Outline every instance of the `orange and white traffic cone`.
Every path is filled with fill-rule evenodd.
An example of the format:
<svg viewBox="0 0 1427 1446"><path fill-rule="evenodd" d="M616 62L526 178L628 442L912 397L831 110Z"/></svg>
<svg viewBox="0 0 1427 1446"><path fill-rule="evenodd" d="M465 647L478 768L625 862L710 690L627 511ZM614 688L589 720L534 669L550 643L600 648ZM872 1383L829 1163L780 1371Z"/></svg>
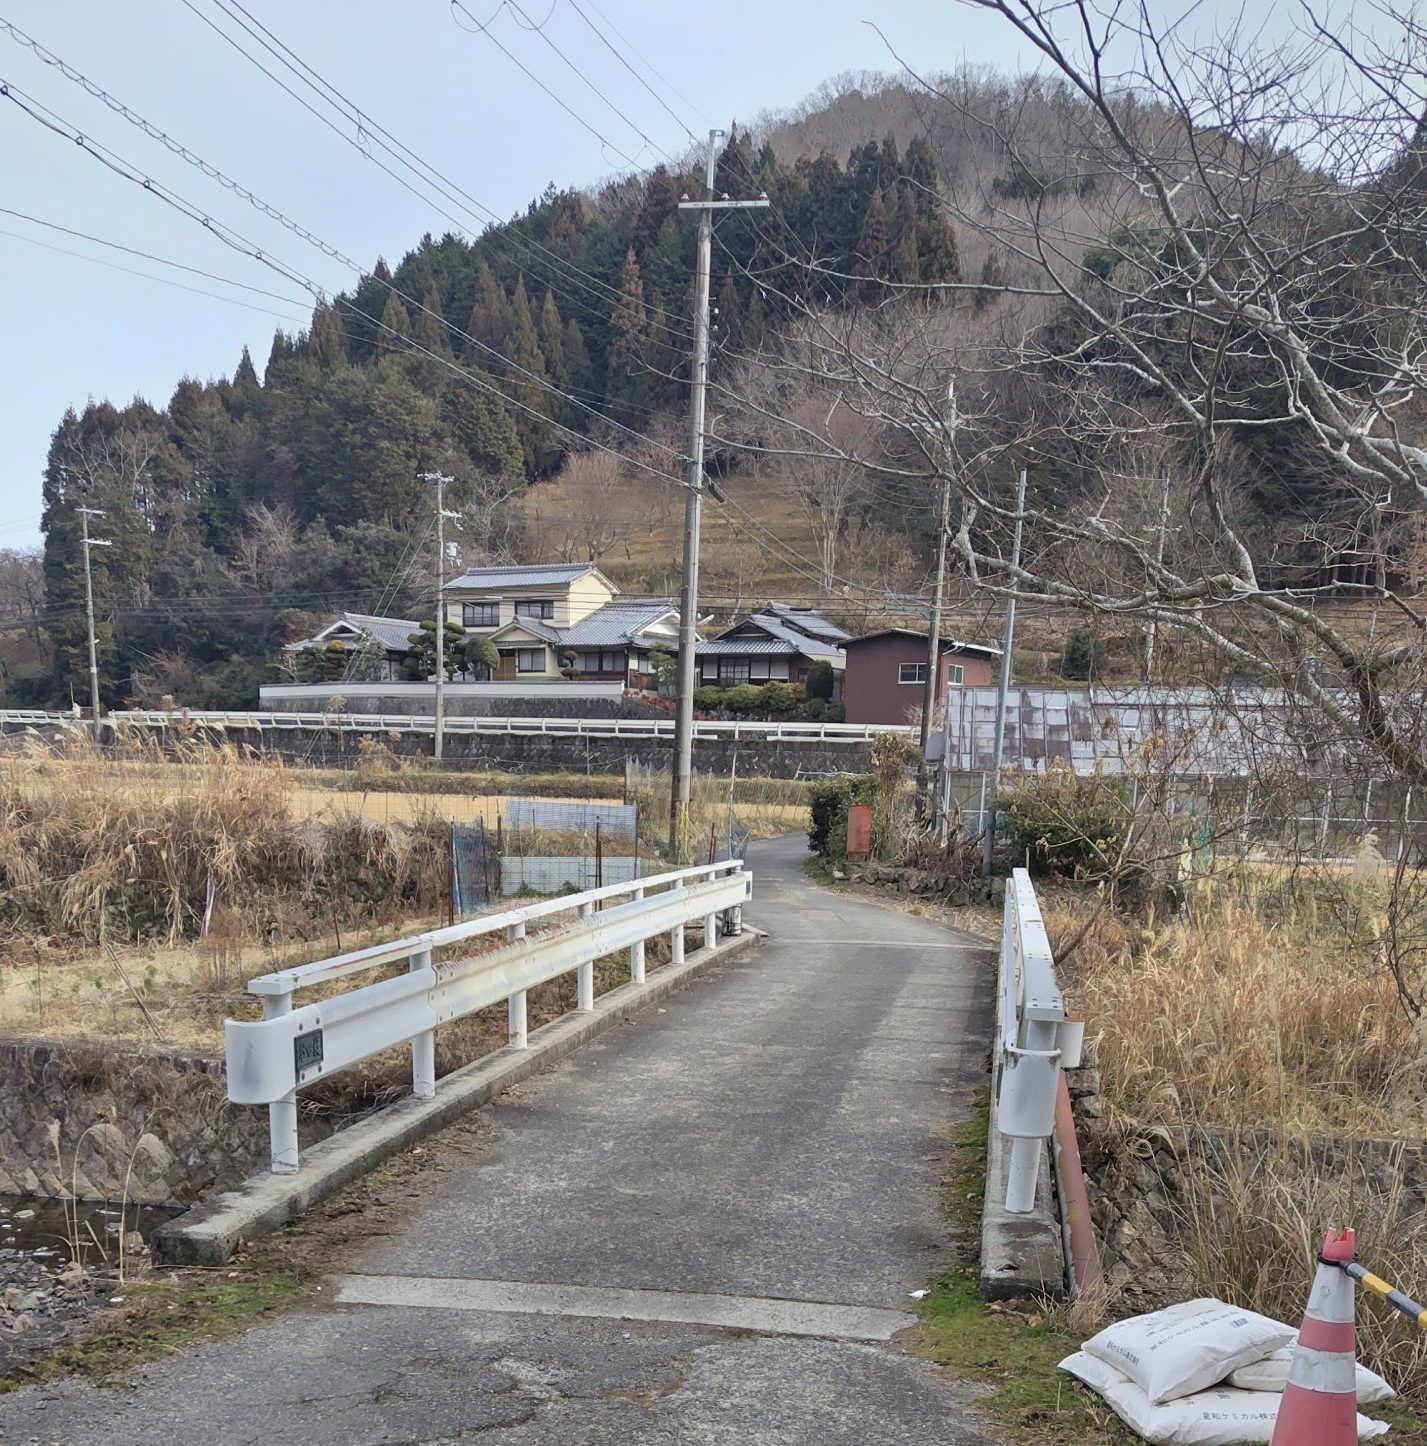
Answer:
<svg viewBox="0 0 1427 1446"><path fill-rule="evenodd" d="M1271 1440L1271 1446L1354 1446L1358 1439L1355 1360L1354 1283L1341 1265L1355 1258L1354 1230L1328 1232L1322 1249L1303 1324L1292 1354L1289 1376Z"/></svg>

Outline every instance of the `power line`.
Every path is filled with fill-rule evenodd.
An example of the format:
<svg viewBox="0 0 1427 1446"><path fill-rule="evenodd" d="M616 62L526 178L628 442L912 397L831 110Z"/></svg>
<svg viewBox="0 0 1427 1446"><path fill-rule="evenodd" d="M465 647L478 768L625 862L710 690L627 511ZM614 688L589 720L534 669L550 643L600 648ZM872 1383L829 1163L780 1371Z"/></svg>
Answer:
<svg viewBox="0 0 1427 1446"><path fill-rule="evenodd" d="M234 0L211 0L215 7L253 39L356 130L353 136L311 105L234 38L196 8L192 0L182 0L186 7L254 66L337 135L413 195L435 209L465 237L462 222L372 154L372 142L422 183L490 230L482 237L493 247L497 240L508 244L514 235L531 265L537 252L548 258L557 277L567 272L572 280L608 304L619 301L619 289L522 234L450 178L394 136ZM588 316L605 321L603 314L591 310L580 296L539 273L532 273ZM686 339L687 332L656 322L664 330ZM656 314L673 319L671 314L655 307Z"/></svg>
<svg viewBox="0 0 1427 1446"><path fill-rule="evenodd" d="M83 232L12 209L0 207L0 213L55 231L161 264L295 306L305 306L305 301L285 296L138 249Z"/></svg>
<svg viewBox="0 0 1427 1446"><path fill-rule="evenodd" d="M135 184L198 223L232 249L255 260L310 292L320 302L325 302L326 292L318 283L275 257L230 227L220 223L176 192L133 166L111 150L92 140L18 87L0 80L0 96L9 100L38 123L75 144L115 174ZM681 486L682 480L581 433L502 391L494 382L460 366L456 362L405 337L350 302L347 309L369 321L404 347L447 367L505 405L574 440L622 456L637 468ZM388 281L373 278L410 307L414 307L550 396L556 397L634 439L660 450L654 439L604 415L597 408L558 387L458 327ZM361 267L349 257L231 182L261 209L361 276ZM211 175L221 174L185 149L183 155Z"/></svg>
<svg viewBox="0 0 1427 1446"><path fill-rule="evenodd" d="M464 14L475 24L477 32L485 36L543 92L577 123L609 150L623 158L636 172L642 169L638 161L604 135L594 126L578 113L521 61L493 32L489 24L480 23L461 0L450 0L451 8Z"/></svg>
<svg viewBox="0 0 1427 1446"><path fill-rule="evenodd" d="M569 0L570 7L601 43L685 132L692 143L697 144L699 138L644 78L640 73L584 12L577 0Z"/></svg>
<svg viewBox="0 0 1427 1446"><path fill-rule="evenodd" d="M701 114L706 121L711 119L698 105L677 89L638 49L634 44L600 8L595 0L586 0L590 7L633 55L679 100ZM575 0L571 0L572 7L578 9ZM697 141L697 137L690 132L692 140Z"/></svg>
<svg viewBox="0 0 1427 1446"><path fill-rule="evenodd" d="M194 287L177 281L87 255L9 230L0 229L0 236L19 241L58 254L86 261L99 266L186 292L214 299L280 320L302 322L307 317L283 313L242 300L202 288Z"/></svg>

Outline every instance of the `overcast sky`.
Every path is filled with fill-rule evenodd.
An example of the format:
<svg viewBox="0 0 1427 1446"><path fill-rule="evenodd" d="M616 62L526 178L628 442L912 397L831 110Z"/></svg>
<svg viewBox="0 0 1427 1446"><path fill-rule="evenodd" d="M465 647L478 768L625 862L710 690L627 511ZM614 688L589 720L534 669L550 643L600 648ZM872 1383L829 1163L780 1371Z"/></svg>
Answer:
<svg viewBox="0 0 1427 1446"><path fill-rule="evenodd" d="M667 98L677 122L585 27L570 0L463 1L471 17L441 0L243 0L244 8L368 114L500 217L521 208L549 182L580 185L659 158L648 142L678 154L694 132L790 105L841 70L894 67L884 44L864 21L872 14L909 62L948 69L963 59L1009 62L1008 38L992 22L945 0L739 0L704 8L647 0L574 0L592 20L607 17L643 56L625 55ZM105 395L121 404L138 394L162 407L179 378L229 373L246 342L261 372L275 327L302 325L311 296L223 244L7 101L0 100L1 207L278 294L282 301L161 265L0 213L0 251L7 278L0 394L0 548L37 542L42 468L50 436L65 408ZM366 268L381 254L395 263L420 237L456 228L286 94L205 23L204 16L241 35L210 0L0 0L0 16L166 133ZM0 32L0 79L334 293L356 279L347 267L279 227L125 120L8 35ZM633 122L626 125L520 17L536 23ZM605 138L599 141L519 68L495 40ZM677 97L651 76L645 61L683 94ZM292 75L266 55L267 65L301 92ZM471 234L477 221L452 210ZM494 14L490 36L476 29Z"/></svg>

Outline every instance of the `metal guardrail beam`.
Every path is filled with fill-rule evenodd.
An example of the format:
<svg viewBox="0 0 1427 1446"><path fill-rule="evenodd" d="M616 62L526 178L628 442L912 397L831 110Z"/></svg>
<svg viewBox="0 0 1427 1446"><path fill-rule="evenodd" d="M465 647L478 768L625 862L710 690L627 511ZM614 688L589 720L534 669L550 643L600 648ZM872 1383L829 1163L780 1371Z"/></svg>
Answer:
<svg viewBox="0 0 1427 1446"><path fill-rule="evenodd" d="M645 943L667 932L674 964L684 961L684 927L702 918L706 943L716 942L720 916L728 916L733 933L741 932L741 907L751 895L752 879L739 859L673 871L545 901L257 977L247 987L265 1002L262 1021L225 1021L228 1097L234 1103L269 1105L272 1172L293 1173L298 1169L297 1090L304 1084L409 1041L412 1049L413 1095L429 1099L435 1096L435 1028L506 999L510 1047L525 1048L528 989L574 971L579 1011L594 1010L594 960L629 948L631 981L643 981ZM295 992L405 960L406 972L295 1008ZM435 952L470 940L494 941L494 947L464 958L438 961ZM575 917L532 936L530 926L574 911Z"/></svg>
<svg viewBox="0 0 1427 1446"><path fill-rule="evenodd" d="M1047 934L1029 872L1016 868L1007 882L999 970L1002 1025L996 1083L1001 1133L1012 1140L1006 1209L1019 1215L1032 1212L1044 1143L1053 1135L1060 1070L1078 1066L1084 1030L1082 1022L1067 1020Z"/></svg>

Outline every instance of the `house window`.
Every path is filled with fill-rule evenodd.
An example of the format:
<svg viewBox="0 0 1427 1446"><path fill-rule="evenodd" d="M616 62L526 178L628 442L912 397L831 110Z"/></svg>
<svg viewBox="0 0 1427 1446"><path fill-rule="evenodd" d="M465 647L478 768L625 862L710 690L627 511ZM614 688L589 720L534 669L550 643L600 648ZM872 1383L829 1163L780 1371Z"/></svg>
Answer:
<svg viewBox="0 0 1427 1446"><path fill-rule="evenodd" d="M514 610L517 617L528 617L545 620L551 620L554 615L554 599L524 599L516 601Z"/></svg>
<svg viewBox="0 0 1427 1446"><path fill-rule="evenodd" d="M500 605L498 601L491 602L468 602L463 604L463 615L462 619L464 626L472 628L498 627L500 619Z"/></svg>
<svg viewBox="0 0 1427 1446"><path fill-rule="evenodd" d="M898 683L902 685L926 685L926 663L900 663L898 673Z"/></svg>
<svg viewBox="0 0 1427 1446"><path fill-rule="evenodd" d="M624 672L626 664L626 654L621 651L592 651L576 654L576 670L585 673L602 673L611 674Z"/></svg>
<svg viewBox="0 0 1427 1446"><path fill-rule="evenodd" d="M718 660L718 674L719 682L724 685L735 685L749 682L751 675L751 665L748 657L725 657Z"/></svg>
<svg viewBox="0 0 1427 1446"><path fill-rule="evenodd" d="M962 665L947 664L947 682L949 686L959 686L963 685L964 673Z"/></svg>
<svg viewBox="0 0 1427 1446"><path fill-rule="evenodd" d="M545 669L545 650L537 648L517 649L515 654L517 673L543 673Z"/></svg>

